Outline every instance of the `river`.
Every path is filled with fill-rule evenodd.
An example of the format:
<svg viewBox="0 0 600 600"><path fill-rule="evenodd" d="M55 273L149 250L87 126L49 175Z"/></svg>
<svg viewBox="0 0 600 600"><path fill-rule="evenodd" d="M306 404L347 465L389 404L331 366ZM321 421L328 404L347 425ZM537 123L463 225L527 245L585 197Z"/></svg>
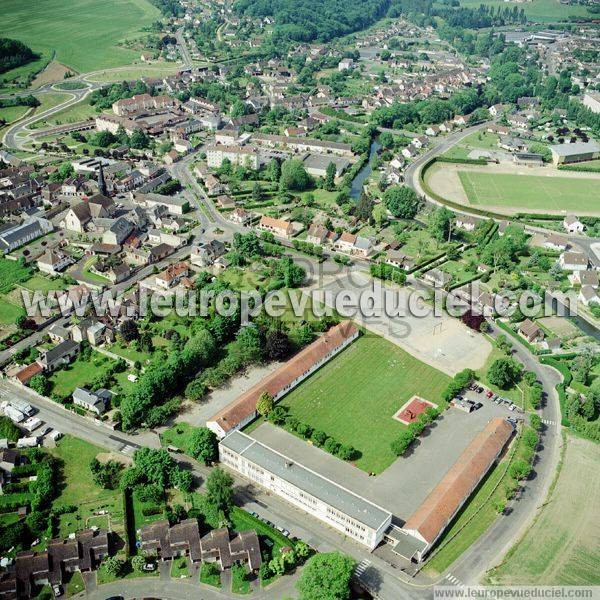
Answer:
<svg viewBox="0 0 600 600"><path fill-rule="evenodd" d="M350 194L351 198L357 202L360 198L364 183L372 172L371 161L381 147L378 141L374 139L371 144L369 154L369 158L367 162L357 174L353 180L351 185Z"/></svg>

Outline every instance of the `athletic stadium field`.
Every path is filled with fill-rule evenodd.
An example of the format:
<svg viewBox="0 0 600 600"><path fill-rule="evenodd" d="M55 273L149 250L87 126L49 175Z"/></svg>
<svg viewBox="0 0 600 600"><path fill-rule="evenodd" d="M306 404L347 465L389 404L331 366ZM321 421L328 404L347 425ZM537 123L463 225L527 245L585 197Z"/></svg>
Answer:
<svg viewBox="0 0 600 600"><path fill-rule="evenodd" d="M586 211L600 211L600 179L589 179L552 176L542 176L466 171L459 171L459 178L471 205L521 208L527 210L569 211L576 212L585 207Z"/></svg>

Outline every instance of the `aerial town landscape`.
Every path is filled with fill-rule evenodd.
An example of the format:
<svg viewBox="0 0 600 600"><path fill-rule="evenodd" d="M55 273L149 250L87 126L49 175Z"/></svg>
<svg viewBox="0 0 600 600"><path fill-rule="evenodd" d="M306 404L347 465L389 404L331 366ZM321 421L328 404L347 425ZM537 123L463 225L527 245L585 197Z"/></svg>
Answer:
<svg viewBox="0 0 600 600"><path fill-rule="evenodd" d="M600 598L600 1L590 0L3 0L0 32L0 598L178 599L381 600L491 597L547 590L551 597Z"/></svg>

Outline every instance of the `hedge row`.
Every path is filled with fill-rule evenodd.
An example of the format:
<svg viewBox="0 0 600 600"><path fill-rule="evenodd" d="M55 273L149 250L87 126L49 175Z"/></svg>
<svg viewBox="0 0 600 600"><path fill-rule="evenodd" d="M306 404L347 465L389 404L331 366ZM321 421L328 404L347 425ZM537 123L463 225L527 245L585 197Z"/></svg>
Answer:
<svg viewBox="0 0 600 600"><path fill-rule="evenodd" d="M487 160L482 158L480 159L458 158L453 158L449 157L439 156L437 158L437 162L451 163L456 164L466 164L481 165L485 165L489 162Z"/></svg>
<svg viewBox="0 0 600 600"><path fill-rule="evenodd" d="M286 416L283 422L277 412L272 413L268 416L275 424L282 425L288 430L307 440L310 439L314 445L323 449L327 452L344 460L348 461L355 460L360 457L361 453L351 446L340 443L323 431L315 429L311 426L301 421L297 418L291 415Z"/></svg>

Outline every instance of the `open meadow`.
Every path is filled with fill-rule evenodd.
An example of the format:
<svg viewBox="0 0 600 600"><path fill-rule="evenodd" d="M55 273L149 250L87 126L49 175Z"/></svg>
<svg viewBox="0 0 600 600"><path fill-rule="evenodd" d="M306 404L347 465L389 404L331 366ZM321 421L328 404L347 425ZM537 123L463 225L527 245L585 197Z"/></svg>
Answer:
<svg viewBox="0 0 600 600"><path fill-rule="evenodd" d="M499 6L502 10L507 7L511 9L516 6L519 10L523 8L527 16L531 19L541 23L553 22L567 19L570 17L589 17L590 13L585 5L566 5L561 3L557 0L532 0L529 2L517 2L505 0L461 0L461 6L477 9L481 4L495 8L496 10Z"/></svg>
<svg viewBox="0 0 600 600"><path fill-rule="evenodd" d="M496 585L600 585L600 505L598 498L600 491L600 479L592 474L598 472L600 461L600 445L569 435L566 439L567 446L562 467L555 486L533 525L524 536L509 552L502 563L488 574L485 582Z"/></svg>
<svg viewBox="0 0 600 600"><path fill-rule="evenodd" d="M0 22L0 36L18 39L31 47L35 52L49 57L54 53L57 61L79 72L85 72L128 64L139 57L140 51L119 46L124 40L136 38L143 34L141 29L160 17L160 12L146 0L104 0L100 3L89 0L5 0L2 4L2 18ZM11 78L11 72L6 72L2 78Z"/></svg>
<svg viewBox="0 0 600 600"><path fill-rule="evenodd" d="M364 470L380 473L396 459L390 447L391 441L406 427L392 417L401 406L415 394L441 405L440 395L449 381L449 377L416 359L400 348L380 337L366 333L284 398L279 404L288 408L290 413L315 428L320 429L340 442L353 446L363 454L356 462L356 466Z"/></svg>

